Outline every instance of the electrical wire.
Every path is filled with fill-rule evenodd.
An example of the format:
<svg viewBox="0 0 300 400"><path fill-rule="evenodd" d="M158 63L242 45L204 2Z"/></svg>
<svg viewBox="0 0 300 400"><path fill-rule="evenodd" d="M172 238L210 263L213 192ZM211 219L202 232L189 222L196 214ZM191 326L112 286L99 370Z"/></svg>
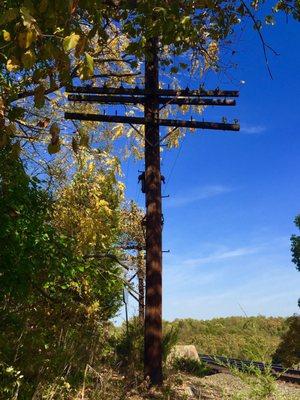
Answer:
<svg viewBox="0 0 300 400"><path fill-rule="evenodd" d="M166 183L164 189L166 190L171 179L173 173L175 169L175 167L180 156L186 136L184 136L181 141L177 154L171 168L167 178L166 181Z"/></svg>

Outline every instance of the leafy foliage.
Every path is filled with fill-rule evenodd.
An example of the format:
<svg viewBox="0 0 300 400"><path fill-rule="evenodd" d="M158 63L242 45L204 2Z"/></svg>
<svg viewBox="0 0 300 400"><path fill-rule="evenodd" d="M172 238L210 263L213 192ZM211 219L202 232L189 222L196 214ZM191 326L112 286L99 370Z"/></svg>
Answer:
<svg viewBox="0 0 300 400"><path fill-rule="evenodd" d="M4 0L2 7L3 11L0 21L0 26L3 27L1 40L4 47L4 52L2 57L6 58L6 69L10 74L23 69L32 70L35 81L46 76L52 77L52 82L56 84L56 77L61 84L68 83L74 72L84 79L92 78L94 71L93 59L98 55L94 53L95 42L103 47L109 42L110 37L107 27L111 28L112 24L120 24L127 38L127 42L123 49L126 53L143 59L147 37L161 36L161 49L167 47L169 54L164 53L166 63L171 63L172 53L181 54L191 49L202 54L212 41L218 41L228 36L235 25L239 23L241 18L248 15L250 11L243 1L220 2L210 1L185 1L183 8L180 1L165 2L157 1L124 1L120 3L116 1L97 1L93 2L73 0L69 2L57 2L29 0L19 1ZM299 20L299 3L295 1L272 1L271 14L266 16L266 23L273 23L275 13L279 11L291 14ZM263 1L253 1L250 7L254 13L262 7Z"/></svg>
<svg viewBox="0 0 300 400"><path fill-rule="evenodd" d="M1 192L0 207L1 230L0 235L0 289L1 295L0 322L3 327L0 337L0 352L1 367L6 371L15 371L17 375L10 375L11 379L16 378L15 383L9 384L7 375L8 390L19 390L20 399L26 399L32 395L39 382L52 380L59 376L66 377L73 382L84 373L85 364L92 361L96 352L99 359L107 347L105 341L108 319L115 315L120 306L123 283L120 269L115 260L109 259L86 258L86 241L79 241L78 236L65 232L64 219L59 227L55 220L58 210L63 210L63 199L56 210L56 202L34 181L27 176L19 158L15 156L12 146L0 151ZM102 249L111 247L117 234L117 213L119 189L116 182L108 171L107 182L102 182L102 191L97 194L104 199L105 195L103 190L106 186L109 194L116 201L111 203L111 207L116 207L103 216L103 209L97 210L102 219L98 224L106 227L108 240L103 237L103 246L101 242L102 235L98 237L97 246ZM86 216L89 205L83 191L77 194L81 197L81 210ZM73 198L73 210L78 204ZM80 227L80 220L72 227Z"/></svg>
<svg viewBox="0 0 300 400"><path fill-rule="evenodd" d="M118 362L127 372L135 374L142 370L144 350L144 327L139 318L134 318L129 321L128 328L124 323L122 327L117 329L116 342L116 353ZM166 362L168 356L173 346L177 343L178 335L176 328L164 327L162 340L163 354L163 361Z"/></svg>
<svg viewBox="0 0 300 400"><path fill-rule="evenodd" d="M247 389L242 390L235 393L233 397L234 399L241 400L251 399L256 400L267 400L272 396L273 399L276 394L276 378L272 371L271 364L266 364L263 371L255 365L246 366L245 364L243 370L240 370L234 367L231 367L230 370L233 375L238 377L247 385Z"/></svg>
<svg viewBox="0 0 300 400"><path fill-rule="evenodd" d="M300 363L300 316L295 315L287 319L288 330L284 334L280 343L273 357L274 362L281 363L287 367L297 366L299 369Z"/></svg>
<svg viewBox="0 0 300 400"><path fill-rule="evenodd" d="M136 80L139 64L147 50L147 39L158 35L160 39L160 58L163 65L170 66L169 72L173 74L188 67L187 63L174 64L174 55L186 55L190 61L192 69L219 68L218 58L219 44L225 40L229 43L231 34L244 18L254 19L254 28L260 31L264 23L274 25L276 12L284 12L299 20L300 10L299 1L274 0L265 15L263 0L253 1L248 7L244 1L236 0L218 2L214 1L185 1L183 7L181 1L173 1L163 2L159 0L141 1L124 0L100 1L71 0L66 2L43 0L3 0L1 6L0 31L0 44L1 50L0 61L1 103L4 108L1 125L6 136L20 134L16 122L28 108L19 104L18 100L33 98L33 104L38 109L43 109L48 101L48 95L72 83L75 77L85 80L109 78L109 83L120 84L120 78L125 82L133 84ZM52 143L49 150L51 154L56 152L59 146ZM4 114L8 121L8 125L4 126L3 121Z"/></svg>
<svg viewBox="0 0 300 400"><path fill-rule="evenodd" d="M294 235L291 238L291 246L292 256L293 256L292 260L296 265L297 268L300 272L300 236ZM295 218L295 224L300 230L300 215Z"/></svg>
<svg viewBox="0 0 300 400"><path fill-rule="evenodd" d="M133 318L128 325L128 329L124 324L119 332L119 333L116 345L116 352L118 361L123 369L130 373L136 374L140 370L142 370L142 364L144 349L144 329L138 318Z"/></svg>
<svg viewBox="0 0 300 400"><path fill-rule="evenodd" d="M224 356L241 359L249 359L255 361L270 361L272 356L279 344L282 336L287 329L287 325L284 318L267 318L262 317L237 317L217 318L205 321L189 319L181 320L175 320L172 322L165 322L166 327L172 326L178 330L178 343L187 345L191 344L195 345L199 353Z"/></svg>
<svg viewBox="0 0 300 400"><path fill-rule="evenodd" d="M175 358L175 359L172 363L172 368L176 371L184 372L193 375L200 377L202 377L208 374L209 373L209 369L207 368L203 362L188 358Z"/></svg>
<svg viewBox="0 0 300 400"><path fill-rule="evenodd" d="M81 167L75 175L71 183L57 192L57 200L55 205L54 216L55 224L65 235L74 239L78 254L91 258L105 255L117 240L119 231L119 207L123 194L123 185L117 181L115 176L114 171L107 171L97 168L92 161Z"/></svg>

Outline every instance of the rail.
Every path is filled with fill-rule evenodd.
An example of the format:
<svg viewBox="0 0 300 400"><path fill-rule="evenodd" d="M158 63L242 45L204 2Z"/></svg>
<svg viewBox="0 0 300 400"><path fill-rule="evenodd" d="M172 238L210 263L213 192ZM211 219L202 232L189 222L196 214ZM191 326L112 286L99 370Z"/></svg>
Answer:
<svg viewBox="0 0 300 400"><path fill-rule="evenodd" d="M250 367L253 366L263 371L270 367L273 374L278 379L286 381L300 384L300 370L296 369L289 369L285 368L281 365L277 364L271 364L270 366L262 362L258 362L254 361L231 358L220 356L216 356L201 354L199 354L200 359L205 363L212 367L216 372L223 372L228 371L230 367L234 367L241 371L245 370Z"/></svg>

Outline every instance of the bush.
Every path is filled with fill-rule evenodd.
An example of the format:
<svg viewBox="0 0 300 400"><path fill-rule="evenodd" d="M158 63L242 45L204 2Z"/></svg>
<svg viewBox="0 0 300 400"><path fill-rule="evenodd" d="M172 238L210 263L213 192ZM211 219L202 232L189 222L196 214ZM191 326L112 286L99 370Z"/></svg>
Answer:
<svg viewBox="0 0 300 400"><path fill-rule="evenodd" d="M11 366L6 365L0 361L0 398L7 399L17 399L19 391L20 386L22 382L23 377L21 374L21 372L16 370Z"/></svg>
<svg viewBox="0 0 300 400"><path fill-rule="evenodd" d="M230 370L233 375L238 377L247 385L247 389L242 390L235 393L235 398L241 400L245 399L260 400L265 400L269 398L276 393L276 378L273 374L271 364L266 364L265 369L261 370L253 364L251 365L244 365L243 370L239 370L234 367L230 367Z"/></svg>
<svg viewBox="0 0 300 400"><path fill-rule="evenodd" d="M128 331L125 323L121 329L121 333L117 336L116 349L117 362L123 370L125 367L127 372L139 371L143 371L144 345L144 327L138 317L129 320ZM171 328L167 328L163 330L162 344L163 362L165 362L169 353L170 353L172 347L177 343L178 337L178 330L173 327Z"/></svg>
<svg viewBox="0 0 300 400"><path fill-rule="evenodd" d="M0 373L0 393L5 390L7 394L4 399L15 398L18 391L18 400L30 400L37 388L56 386L63 379L68 379L66 386L64 380L61 390L65 390L69 383L75 386L81 382L87 364L92 365L109 351L105 332L109 319L115 315L120 306L122 290L121 270L112 259L91 259L80 254L74 239L63 234L53 223L53 214L56 204L54 198L46 192L38 181L27 176L21 160L0 149L0 316ZM114 229L111 237L116 237Z"/></svg>
<svg viewBox="0 0 300 400"><path fill-rule="evenodd" d="M139 319L134 317L128 324L128 330L125 324L122 326L121 331L119 335L116 339L116 353L117 361L118 365L128 373L132 373L138 370L142 371L142 365L144 349L144 335L143 337L144 328Z"/></svg>
<svg viewBox="0 0 300 400"><path fill-rule="evenodd" d="M178 328L176 327L173 327L169 328L165 328L163 332L162 346L163 348L163 361L166 362L167 358L170 353L172 348L177 344L178 340Z"/></svg>
<svg viewBox="0 0 300 400"><path fill-rule="evenodd" d="M199 377L202 377L208 374L209 374L209 370L205 365L203 362L195 360L190 358L181 357L179 358L175 358L173 362L172 361L172 366L175 371L185 372Z"/></svg>
<svg viewBox="0 0 300 400"><path fill-rule="evenodd" d="M280 363L287 367L296 367L300 366L300 315L295 315L287 319L288 326L289 328L283 336L282 340L275 353L273 357L274 363Z"/></svg>

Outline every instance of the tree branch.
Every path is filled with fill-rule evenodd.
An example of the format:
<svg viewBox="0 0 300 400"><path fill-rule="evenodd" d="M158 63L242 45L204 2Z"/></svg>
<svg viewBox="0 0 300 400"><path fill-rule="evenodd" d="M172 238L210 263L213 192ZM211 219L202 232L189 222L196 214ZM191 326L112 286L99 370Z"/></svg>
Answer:
<svg viewBox="0 0 300 400"><path fill-rule="evenodd" d="M254 23L254 25L259 35L260 40L261 40L264 56L267 69L272 80L273 78L273 77L269 64L267 53L267 49L272 50L275 55L279 55L273 48L266 43L262 34L260 30L258 22L249 7L245 2L244 0L241 0L242 3L246 9L250 17Z"/></svg>

